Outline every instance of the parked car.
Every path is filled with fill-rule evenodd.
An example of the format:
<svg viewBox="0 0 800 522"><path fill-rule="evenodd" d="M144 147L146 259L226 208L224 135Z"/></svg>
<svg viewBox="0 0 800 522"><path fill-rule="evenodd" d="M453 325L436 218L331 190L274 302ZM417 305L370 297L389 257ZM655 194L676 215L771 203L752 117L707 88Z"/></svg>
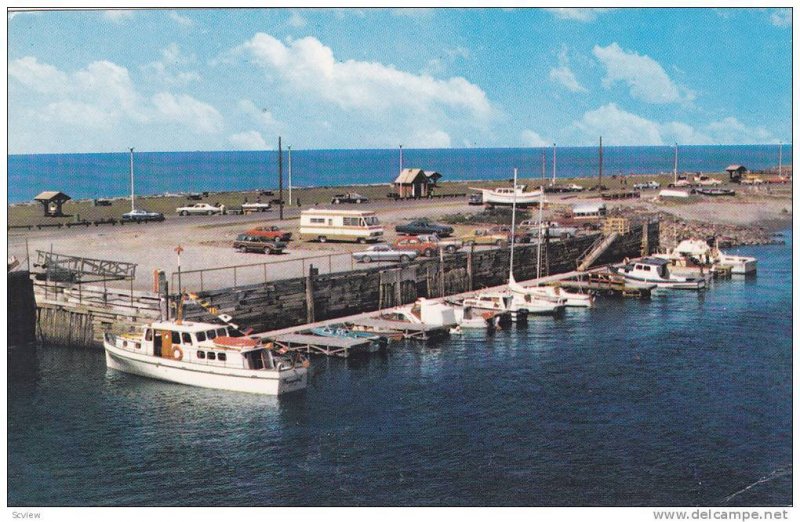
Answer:
<svg viewBox="0 0 800 522"><path fill-rule="evenodd" d="M286 231L275 225L255 227L248 230L244 233L250 236L263 237L275 241L282 241L286 242L291 241L292 233Z"/></svg>
<svg viewBox="0 0 800 522"><path fill-rule="evenodd" d="M651 180L646 182L638 183L633 185L634 190L660 189L660 183Z"/></svg>
<svg viewBox="0 0 800 522"><path fill-rule="evenodd" d="M468 202L469 205L482 205L483 203L483 198L482 193L474 193L469 195Z"/></svg>
<svg viewBox="0 0 800 522"><path fill-rule="evenodd" d="M331 201L332 204L349 203L354 203L358 204L368 202L369 200L368 198L357 193L347 193L343 194L338 194L334 195Z"/></svg>
<svg viewBox="0 0 800 522"><path fill-rule="evenodd" d="M369 263L373 261L398 261L402 263L406 263L416 258L419 255L414 251L406 251L394 249L388 245L382 244L370 247L366 250L361 252L353 252L352 257L359 262Z"/></svg>
<svg viewBox="0 0 800 522"><path fill-rule="evenodd" d="M458 239L442 239L435 234L422 234L415 237L417 237L421 241L425 241L437 244L439 248L447 253L453 253L463 247L463 242Z"/></svg>
<svg viewBox="0 0 800 522"><path fill-rule="evenodd" d="M176 211L180 216L197 215L205 215L222 214L223 210L221 207L211 205L207 203L198 203L196 204L182 207L178 207Z"/></svg>
<svg viewBox="0 0 800 522"><path fill-rule="evenodd" d="M579 192L585 190L582 186L573 183L566 185L549 185L544 187L544 193L562 193Z"/></svg>
<svg viewBox="0 0 800 522"><path fill-rule="evenodd" d="M125 222L137 222L135 223L155 221L156 222L164 221L165 217L162 213L148 211L141 209L135 209L122 215L122 221Z"/></svg>
<svg viewBox="0 0 800 522"><path fill-rule="evenodd" d="M722 181L718 179L710 177L706 175L697 175L699 176L694 176L693 180L697 183L702 186L712 186L721 185Z"/></svg>
<svg viewBox="0 0 800 522"><path fill-rule="evenodd" d="M509 235L503 231L495 232L491 231L488 229L477 229L468 234L461 236L461 239L465 245L489 245L493 244L499 246L508 244L509 240Z"/></svg>
<svg viewBox="0 0 800 522"><path fill-rule="evenodd" d="M533 237L529 229L519 226L517 226L514 236L514 243L530 243ZM506 234L506 241L510 242L512 237L511 230L511 226L507 225L496 225L489 228L489 232L495 234Z"/></svg>
<svg viewBox="0 0 800 522"><path fill-rule="evenodd" d="M399 236L393 244L393 248L397 250L410 251L416 252L419 255L427 257L432 257L439 254L439 243L420 239L418 236Z"/></svg>
<svg viewBox="0 0 800 522"><path fill-rule="evenodd" d="M287 245L282 242L263 237L249 235L245 234L239 234L233 244L233 248L241 252L260 252L266 254L279 254L283 252Z"/></svg>
<svg viewBox="0 0 800 522"><path fill-rule="evenodd" d="M241 207L244 213L262 212L266 212L271 211L271 203L251 202L249 203L242 203Z"/></svg>
<svg viewBox="0 0 800 522"><path fill-rule="evenodd" d="M764 182L765 181L761 178L756 176L746 176L741 179L740 183L746 185L754 185L763 184Z"/></svg>
<svg viewBox="0 0 800 522"><path fill-rule="evenodd" d="M435 234L440 237L445 237L449 236L453 233L454 229L449 226L437 224L426 219L419 219L409 222L410 223L395 226L396 232L409 235L430 234Z"/></svg>
<svg viewBox="0 0 800 522"><path fill-rule="evenodd" d="M693 187L693 184L687 179L678 179L676 182L668 184L668 188L688 188Z"/></svg>

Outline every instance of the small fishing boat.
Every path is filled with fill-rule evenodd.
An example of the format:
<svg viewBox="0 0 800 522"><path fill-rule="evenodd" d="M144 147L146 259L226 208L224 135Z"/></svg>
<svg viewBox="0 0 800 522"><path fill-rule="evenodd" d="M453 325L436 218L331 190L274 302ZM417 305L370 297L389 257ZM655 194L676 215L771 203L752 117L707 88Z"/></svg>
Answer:
<svg viewBox="0 0 800 522"><path fill-rule="evenodd" d="M535 286L533 287L525 287L527 291L535 295L539 295L557 299L564 299L564 303L566 307L579 307L588 308L593 306L595 299L592 294L584 293L570 292L558 286Z"/></svg>
<svg viewBox="0 0 800 522"><path fill-rule="evenodd" d="M407 321L414 324L423 324L432 326L451 327L457 326L458 322L456 319L455 309L449 305L424 298L419 298L413 305L396 308L386 312L381 315L381 319L400 321Z"/></svg>
<svg viewBox="0 0 800 522"><path fill-rule="evenodd" d="M362 339L372 341L369 351L377 351L389 341L386 337L369 332L357 331L352 330L338 326L322 326L309 329L309 332L315 335L323 337L335 337L355 339Z"/></svg>
<svg viewBox="0 0 800 522"><path fill-rule="evenodd" d="M526 185L516 185L513 187L502 187L491 189L469 188L482 192L482 200L485 205L490 205L509 206L513 205L522 206L529 206L539 204L542 194L541 190L526 192Z"/></svg>
<svg viewBox="0 0 800 522"><path fill-rule="evenodd" d="M298 353L274 350L271 343L262 344L261 339L248 337L233 337L238 333L233 326L208 323L172 320L154 322L144 326L140 335L117 335L107 332L104 337L104 347L107 367L119 371L171 382L207 388L270 395L279 395L304 389L307 385L308 361Z"/></svg>
<svg viewBox="0 0 800 522"><path fill-rule="evenodd" d="M693 278L674 275L669 273L668 267L670 263L667 259L652 257L641 259L625 265L611 267L612 271L622 276L627 280L635 282L655 284L658 288L698 290L706 287L706 280L703 278Z"/></svg>
<svg viewBox="0 0 800 522"><path fill-rule="evenodd" d="M730 189L716 188L696 188L695 192L702 195L711 196L735 196L735 191Z"/></svg>
<svg viewBox="0 0 800 522"><path fill-rule="evenodd" d="M464 304L463 299L459 300L447 300L448 304L452 306L455 312L455 317L459 327L462 329L492 329L499 328L511 322L510 313L478 309Z"/></svg>
<svg viewBox="0 0 800 522"><path fill-rule="evenodd" d="M677 275L682 267L688 267L688 271L695 267L702 267L704 273L716 271L722 267L729 267L732 274L746 275L757 271L757 259L753 257L732 255L722 251L716 246L712 247L705 241L698 239L688 239L682 241L673 249L665 254L660 254L656 256L670 260L673 266L678 266Z"/></svg>

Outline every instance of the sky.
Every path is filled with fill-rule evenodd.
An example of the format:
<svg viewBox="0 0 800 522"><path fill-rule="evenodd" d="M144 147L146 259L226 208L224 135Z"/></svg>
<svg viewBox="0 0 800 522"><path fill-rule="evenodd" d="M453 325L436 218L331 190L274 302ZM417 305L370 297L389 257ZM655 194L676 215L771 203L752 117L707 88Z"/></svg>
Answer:
<svg viewBox="0 0 800 522"><path fill-rule="evenodd" d="M791 9L634 8L480 9L282 9L210 9L17 12L8 14L8 145L10 153L115 152L134 147L139 151L276 149L278 136L295 149L523 147L595 145L601 135L605 145L765 144L791 141Z"/></svg>

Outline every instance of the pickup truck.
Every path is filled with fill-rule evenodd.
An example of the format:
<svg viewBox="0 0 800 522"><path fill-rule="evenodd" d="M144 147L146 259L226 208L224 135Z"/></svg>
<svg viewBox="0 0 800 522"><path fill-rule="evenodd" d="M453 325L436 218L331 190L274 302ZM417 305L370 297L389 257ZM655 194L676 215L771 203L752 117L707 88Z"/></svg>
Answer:
<svg viewBox="0 0 800 522"><path fill-rule="evenodd" d="M357 193L346 193L344 194L337 194L332 197L331 202L332 204L349 203L354 203L359 204L363 202L367 202L370 200L368 198Z"/></svg>
<svg viewBox="0 0 800 522"><path fill-rule="evenodd" d="M275 241L282 241L286 242L291 240L292 233L286 231L275 225L255 227L245 231L245 234L249 236L254 236L263 237Z"/></svg>

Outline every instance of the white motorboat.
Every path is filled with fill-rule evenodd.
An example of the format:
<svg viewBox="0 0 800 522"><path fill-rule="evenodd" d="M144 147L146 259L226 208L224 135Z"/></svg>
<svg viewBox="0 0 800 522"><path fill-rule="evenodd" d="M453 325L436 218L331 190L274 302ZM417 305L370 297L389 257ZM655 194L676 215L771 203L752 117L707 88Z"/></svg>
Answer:
<svg viewBox="0 0 800 522"><path fill-rule="evenodd" d="M458 325L455 308L449 305L424 298L419 298L414 304L393 309L385 312L380 316L384 319L410 322L416 324L423 324L433 326L450 327L454 327Z"/></svg>
<svg viewBox="0 0 800 522"><path fill-rule="evenodd" d="M627 280L640 283L647 283L654 284L659 288L699 290L706 287L706 278L693 278L674 275L669 273L669 260L655 257L650 257L634 261L625 265L612 267L612 271L622 276Z"/></svg>
<svg viewBox="0 0 800 522"><path fill-rule="evenodd" d="M271 343L263 344L260 339L247 337L232 337L234 326L184 321L160 321L144 326L141 335L118 335L107 333L103 336L107 367L119 371L171 382L207 388L270 395L279 395L304 389L307 385L308 361L297 353L280 353L272 349Z"/></svg>
<svg viewBox="0 0 800 522"><path fill-rule="evenodd" d="M563 299L566 307L583 307L585 308L592 307L595 299L593 295L584 293L570 292L558 286L534 286L532 287L524 287L525 290L535 295L539 295L557 299Z"/></svg>
<svg viewBox="0 0 800 522"><path fill-rule="evenodd" d="M732 274L747 274L757 271L757 261L756 257L739 256L728 254L716 247L712 247L705 241L697 239L688 239L682 241L672 250L664 254L657 254L656 256L671 260L672 273L678 274L695 271L705 275L707 271L713 272L720 267L729 266Z"/></svg>
<svg viewBox="0 0 800 522"><path fill-rule="evenodd" d="M513 187L501 187L493 189L482 189L469 187L473 190L477 190L482 193L483 203L487 205L509 205L527 206L539 204L542 194L541 190L526 192L526 185L516 185Z"/></svg>

